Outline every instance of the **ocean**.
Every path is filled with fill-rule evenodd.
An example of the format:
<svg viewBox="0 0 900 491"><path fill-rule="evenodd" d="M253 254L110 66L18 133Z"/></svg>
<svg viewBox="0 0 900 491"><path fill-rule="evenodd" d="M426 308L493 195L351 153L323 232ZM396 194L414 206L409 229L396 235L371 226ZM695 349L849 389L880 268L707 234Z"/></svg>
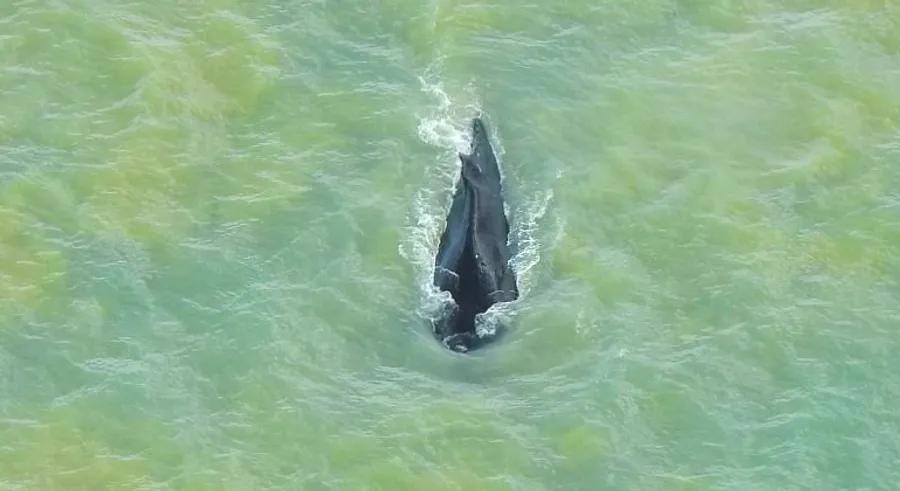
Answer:
<svg viewBox="0 0 900 491"><path fill-rule="evenodd" d="M5 490L891 490L900 478L900 3L881 0L670 0L501 3L481 0L241 1L8 0L0 6L0 489ZM495 343L469 354L450 353L433 338L428 320L444 300L431 285L431 268L473 117L485 117L500 160L520 299L493 307L486 320L507 326Z"/></svg>

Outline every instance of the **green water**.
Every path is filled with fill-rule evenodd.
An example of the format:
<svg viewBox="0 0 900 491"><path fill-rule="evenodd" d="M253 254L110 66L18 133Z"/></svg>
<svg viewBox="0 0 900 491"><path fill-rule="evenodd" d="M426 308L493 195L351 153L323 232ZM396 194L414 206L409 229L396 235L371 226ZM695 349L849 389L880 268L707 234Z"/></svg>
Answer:
<svg viewBox="0 0 900 491"><path fill-rule="evenodd" d="M569 1L508 5L481 0L281 1L8 0L0 5L0 490L518 489L705 490L897 489L900 472L900 4L889 0ZM489 314L509 327L502 340L470 356L451 354L432 339L426 319L441 302L427 281L457 168L455 151L466 146L468 119L480 112L489 120L501 158L522 298Z"/></svg>

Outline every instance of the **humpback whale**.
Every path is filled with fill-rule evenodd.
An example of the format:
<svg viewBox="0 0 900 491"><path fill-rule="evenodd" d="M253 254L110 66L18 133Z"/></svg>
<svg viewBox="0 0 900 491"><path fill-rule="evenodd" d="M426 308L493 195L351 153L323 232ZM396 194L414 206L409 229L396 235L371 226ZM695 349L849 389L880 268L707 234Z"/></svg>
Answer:
<svg viewBox="0 0 900 491"><path fill-rule="evenodd" d="M519 297L515 275L509 264L510 256L508 242L509 226L504 210L499 169L484 123L479 117L472 122L472 140L469 154L459 154L461 169L435 261L433 284L440 290L450 292L454 304L434 322L434 334L449 349L460 352L467 352L484 344L488 337L480 335L475 328L475 317L496 303L513 301Z"/></svg>

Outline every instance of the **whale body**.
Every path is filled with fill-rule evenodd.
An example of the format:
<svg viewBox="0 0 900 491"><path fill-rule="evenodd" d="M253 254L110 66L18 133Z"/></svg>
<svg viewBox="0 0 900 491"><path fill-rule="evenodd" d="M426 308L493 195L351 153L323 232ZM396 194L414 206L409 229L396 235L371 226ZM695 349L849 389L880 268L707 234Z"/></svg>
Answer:
<svg viewBox="0 0 900 491"><path fill-rule="evenodd" d="M509 225L504 209L499 169L483 120L475 118L472 125L472 138L470 154L460 154L461 170L436 257L433 282L438 289L449 292L453 299L453 304L434 324L434 334L445 346L455 351L466 352L483 345L490 336L480 336L475 327L475 317L496 303L515 301L518 297L516 277L509 263L510 256L508 243Z"/></svg>

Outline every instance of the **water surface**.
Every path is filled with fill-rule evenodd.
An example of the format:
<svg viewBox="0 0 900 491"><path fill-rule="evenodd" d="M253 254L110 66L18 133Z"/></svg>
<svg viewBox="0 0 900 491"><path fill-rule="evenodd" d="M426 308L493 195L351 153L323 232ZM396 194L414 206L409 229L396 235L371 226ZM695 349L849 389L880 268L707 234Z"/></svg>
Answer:
<svg viewBox="0 0 900 491"><path fill-rule="evenodd" d="M877 1L578 1L499 5L481 0L386 0L381 2L16 0L0 5L0 488L14 490L505 489L666 490L894 489L900 475L900 3ZM426 319L439 300L427 283L470 117L486 116L501 158L522 298L491 313L511 327L500 341L470 357L449 353L431 337Z"/></svg>

